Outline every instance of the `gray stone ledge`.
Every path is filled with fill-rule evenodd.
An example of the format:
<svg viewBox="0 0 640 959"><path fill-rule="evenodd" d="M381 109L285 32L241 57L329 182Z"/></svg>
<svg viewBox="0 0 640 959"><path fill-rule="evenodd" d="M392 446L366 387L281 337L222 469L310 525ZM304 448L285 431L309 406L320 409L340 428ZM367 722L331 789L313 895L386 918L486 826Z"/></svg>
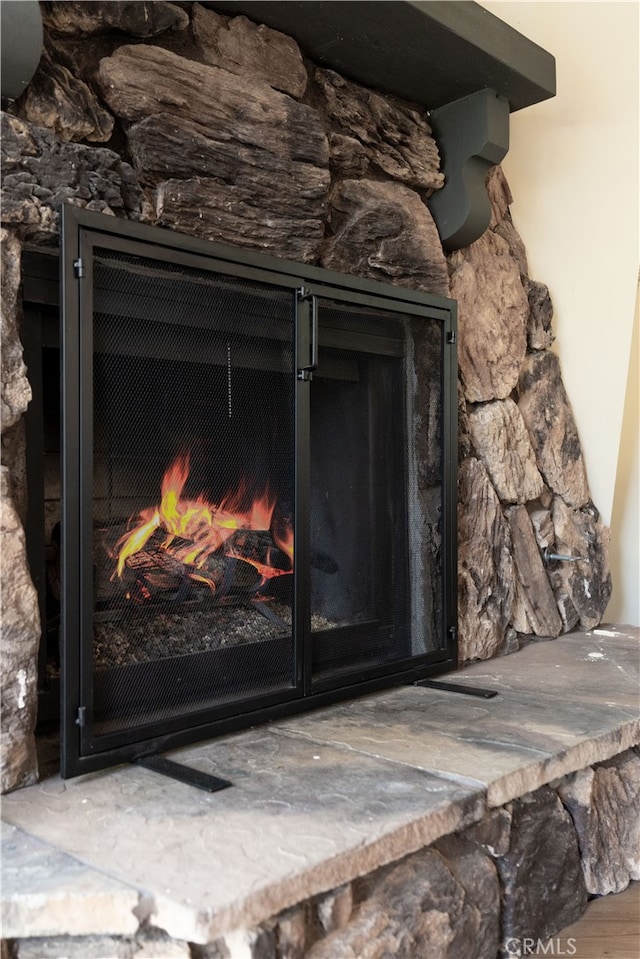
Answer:
<svg viewBox="0 0 640 959"><path fill-rule="evenodd" d="M2 933L5 938L98 935L128 935L138 930L139 921L135 913L139 905L140 895L135 888L92 869L70 856L15 827L3 822L1 836L2 878Z"/></svg>
<svg viewBox="0 0 640 959"><path fill-rule="evenodd" d="M281 722L276 732L329 743L433 772L484 790L489 808L500 806L560 777L605 760L640 742L640 698L639 694L640 630L632 627L625 630L604 627L599 630L569 634L556 640L531 643L516 655L476 663L455 676L456 683L497 690L498 696L489 700L418 687L403 687Z"/></svg>
<svg viewBox="0 0 640 959"><path fill-rule="evenodd" d="M378 868L480 819L486 809L482 790L356 752L286 736L261 728L173 752L173 756L186 764L231 780L234 788L210 795L134 765L65 781L55 777L4 799L4 818L97 869L148 892L152 901L151 922L174 937L203 944L238 926L254 925L290 906Z"/></svg>

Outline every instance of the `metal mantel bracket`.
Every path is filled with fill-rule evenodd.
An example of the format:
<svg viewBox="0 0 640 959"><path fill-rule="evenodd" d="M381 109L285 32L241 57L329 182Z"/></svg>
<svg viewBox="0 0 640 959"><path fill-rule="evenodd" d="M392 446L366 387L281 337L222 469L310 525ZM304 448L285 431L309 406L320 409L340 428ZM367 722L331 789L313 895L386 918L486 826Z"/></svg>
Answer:
<svg viewBox="0 0 640 959"><path fill-rule="evenodd" d="M428 206L437 226L444 249L451 251L470 245L484 233L490 223L491 207L485 184L488 169L501 161L507 152L509 144L509 101L489 89L484 89L431 111L430 121L441 156L446 185L431 196Z"/></svg>

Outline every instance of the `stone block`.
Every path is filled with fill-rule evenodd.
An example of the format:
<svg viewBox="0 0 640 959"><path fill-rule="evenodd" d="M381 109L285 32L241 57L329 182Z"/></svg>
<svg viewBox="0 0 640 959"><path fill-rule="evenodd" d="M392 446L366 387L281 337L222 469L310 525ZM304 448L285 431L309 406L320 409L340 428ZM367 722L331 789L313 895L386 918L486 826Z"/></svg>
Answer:
<svg viewBox="0 0 640 959"><path fill-rule="evenodd" d="M14 234L5 229L0 229L1 278L0 315L0 333L2 345L1 358L0 429L3 434L17 423L28 407L32 394L23 357L23 350L19 335L20 308L18 295L21 279L21 243Z"/></svg>
<svg viewBox="0 0 640 959"><path fill-rule="evenodd" d="M457 414L458 426L458 462L460 463L473 454L468 417L468 405L465 400L463 387L459 379L458 381L457 388L457 395L458 405Z"/></svg>
<svg viewBox="0 0 640 959"><path fill-rule="evenodd" d="M551 327L553 315L553 308L548 287L544 284L525 278L524 284L529 304L529 313L527 329L528 345L530 350L544 350L550 348L556 338Z"/></svg>
<svg viewBox="0 0 640 959"><path fill-rule="evenodd" d="M186 59L161 48L142 46L121 46L112 56L101 61L98 78L103 95L116 114L133 123L128 132L129 149L142 182L156 188L153 194L153 218L161 224L191 235L248 247L305 262L316 262L324 232L330 179L328 142L316 111L256 79Z"/></svg>
<svg viewBox="0 0 640 959"><path fill-rule="evenodd" d="M10 492L7 466L0 466L0 553L2 569L2 641L0 648L1 699L0 788L3 793L36 782L38 775L37 759L34 734L37 709L37 664L40 635L40 620L37 594L30 576L26 553L25 534Z"/></svg>
<svg viewBox="0 0 640 959"><path fill-rule="evenodd" d="M493 233L506 242L510 253L518 265L522 282L526 290L528 263L526 249L524 244L511 219L510 214L498 223Z"/></svg>
<svg viewBox="0 0 640 959"><path fill-rule="evenodd" d="M460 465L458 481L458 534L459 660L463 662L478 659L486 659L496 654L502 646L506 629L510 620L514 594L514 574L509 526L503 515L499 500L483 464L472 456Z"/></svg>
<svg viewBox="0 0 640 959"><path fill-rule="evenodd" d="M351 885L347 884L334 890L318 900L317 907L319 922L325 934L329 934L344 927L350 919L353 909L353 890Z"/></svg>
<svg viewBox="0 0 640 959"><path fill-rule="evenodd" d="M541 552L552 546L555 540L555 535L552 522L551 511L547 509L530 509L529 515L533 528L536 541Z"/></svg>
<svg viewBox="0 0 640 959"><path fill-rule="evenodd" d="M634 717L637 713L640 682L640 662L639 633L636 627L627 634L616 629L569 633L560 637L551 644L543 641L527 643L517 657L495 658L489 662L475 664L462 671L457 680L462 683L471 682L482 687L488 686L513 695L514 701L530 704L525 722L528 726L535 721L535 703L539 714L543 703L548 722L551 717L557 719L569 708L588 734L590 717L594 737L591 751L572 771L604 760L632 745L639 729ZM599 751L603 743L600 737L605 728L609 728L611 738L606 745L606 754ZM623 729L628 723L630 740L621 745ZM606 720L607 712L617 720L610 727ZM524 792L531 792L536 786L530 785ZM554 773L548 780L565 773Z"/></svg>
<svg viewBox="0 0 640 959"><path fill-rule="evenodd" d="M552 516L555 535L555 553L580 558L577 562L557 561L551 566L550 579L565 628L570 629L577 623L584 629L592 629L601 622L611 596L612 584L609 562L610 531L601 522L597 510L590 503L582 508L571 508L561 497L556 496L553 503Z"/></svg>
<svg viewBox="0 0 640 959"><path fill-rule="evenodd" d="M313 742L319 741L435 772L464 784L473 781L489 807L497 807L558 777L607 758L634 743L640 734L640 721L630 719L630 706L606 700L607 679L617 684L615 673L626 665L616 657L615 662L590 661L587 670L592 670L596 696L591 689L584 698L566 695L571 680L561 665L564 636L554 642L528 645L518 656L500 657L465 668L456 675L456 683L493 689L499 694L489 700L426 687L401 687L362 701L336 705L318 714L287 720L284 729ZM536 674L528 683L511 682L518 676L521 657ZM548 653L543 659L527 656L541 646ZM554 694L544 681L549 674L557 684ZM633 677L627 677L627 690L633 689ZM462 827L449 825L447 832L455 832ZM559 644L557 661L552 654Z"/></svg>
<svg viewBox="0 0 640 959"><path fill-rule="evenodd" d="M192 24L194 35L201 46L205 63L267 84L298 99L303 96L307 85L307 75L300 50L294 39L263 24L257 24L243 16L227 18L195 2L192 11Z"/></svg>
<svg viewBox="0 0 640 959"><path fill-rule="evenodd" d="M510 398L470 406L468 420L471 439L476 452L487 468L497 495L503 503L525 503L539 496L543 488L543 481L536 464L535 456L525 424L514 401Z"/></svg>
<svg viewBox="0 0 640 959"><path fill-rule="evenodd" d="M495 862L476 844L468 841L462 833L445 837L434 844L433 848L443 856L453 876L466 893L465 900L466 914L458 923L450 949L452 956L467 955L473 950L474 959L494 959L499 945L500 915L500 890Z"/></svg>
<svg viewBox="0 0 640 959"><path fill-rule="evenodd" d="M172 140L166 129L168 157L165 166L157 172L182 178L198 173L248 181L251 176L278 160L283 164L302 164L311 178L314 166L328 165L328 142L316 110L250 77L241 77L219 68L199 63L152 45L124 45L100 63L97 82L108 105L120 117L133 123L160 115L181 121ZM189 143L189 134L195 132L206 138L207 144L196 139L196 145L209 147L198 165L197 149ZM272 169L270 174L283 173L285 169ZM146 173L155 173L152 166Z"/></svg>
<svg viewBox="0 0 640 959"><path fill-rule="evenodd" d="M577 508L584 506L590 498L585 466L575 420L562 380L558 356L548 351L529 353L521 366L517 383L518 393L518 406L525 422L536 456L538 467L551 490L562 498L567 505Z"/></svg>
<svg viewBox="0 0 640 959"><path fill-rule="evenodd" d="M65 2L49 2L43 10L43 21L51 32L66 35L82 34L89 35L117 30L122 33L142 38L153 36L169 30L178 30L186 28L189 23L189 16L179 5L163 0L148 0L144 3L116 0L65 0Z"/></svg>
<svg viewBox="0 0 640 959"><path fill-rule="evenodd" d="M489 169L486 179L486 186L491 208L491 217L488 228L506 241L510 253L518 264L522 280L526 287L526 280L528 273L528 266L526 248L512 221L510 207L513 202L513 197L510 188L500 164Z"/></svg>
<svg viewBox="0 0 640 959"><path fill-rule="evenodd" d="M604 895L619 892L626 888L630 881L640 879L640 756L631 749L605 762L580 771L564 779L557 788L559 796L571 815L577 834L585 883L588 892L593 895Z"/></svg>
<svg viewBox="0 0 640 959"><path fill-rule="evenodd" d="M330 200L330 233L322 252L321 263L325 268L446 296L449 292L446 263L435 224L428 209L416 192L399 183L352 179L341 181L332 192Z"/></svg>
<svg viewBox="0 0 640 959"><path fill-rule="evenodd" d="M324 233L325 184L321 181L314 197L309 183L308 195L302 203L294 187L288 189L277 176L252 184L229 184L217 178L172 179L159 184L154 199L156 220L159 225L167 226L180 232L305 263L317 263Z"/></svg>
<svg viewBox="0 0 640 959"><path fill-rule="evenodd" d="M21 418L17 423L2 434L2 444L1 448L2 464L7 467L10 480L9 486L15 509L23 526L26 522L28 503L26 480L26 434L24 418Z"/></svg>
<svg viewBox="0 0 640 959"><path fill-rule="evenodd" d="M413 104L404 103L352 82L331 70L317 69L314 76L314 85L320 108L324 113L328 129L357 140L375 170L416 190L430 193L444 185L444 176L440 171L440 157L425 110Z"/></svg>
<svg viewBox="0 0 640 959"><path fill-rule="evenodd" d="M339 178L350 179L364 177L367 173L370 163L365 146L356 138L348 135L334 132L329 135L330 155L330 164L332 169Z"/></svg>
<svg viewBox="0 0 640 959"><path fill-rule="evenodd" d="M441 379L443 329L436 323L417 323L413 335L413 353L411 360L410 373L414 386L409 416L413 433L411 439L415 448L417 481L418 490L436 490L440 493L441 485L441 460L443 445L443 426L442 415L443 403ZM436 514L432 513L431 517L434 522L439 521L439 506Z"/></svg>
<svg viewBox="0 0 640 959"><path fill-rule="evenodd" d="M510 525L515 572L515 594L512 612L512 624L519 633L550 637L557 637L562 631L562 621L557 608L545 566L528 512L524 506L516 506L507 510L507 518Z"/></svg>
<svg viewBox="0 0 640 959"><path fill-rule="evenodd" d="M138 766L121 766L100 777L84 776L62 782L54 776L44 787L6 797L2 808L5 818L99 870L146 892L153 905L153 923L175 938L205 945L239 928L253 930L280 913L418 849L451 830L460 829L479 818L484 798L480 788L430 775L423 770L289 735L275 733L267 726L172 752L172 758L230 780L235 788L208 795ZM197 833L199 856L192 853Z"/></svg>
<svg viewBox="0 0 640 959"><path fill-rule="evenodd" d="M545 786L514 801L511 805L512 818L509 851L496 860L503 888L503 909L502 930L506 946L509 941L529 938L545 940L578 919L586 909L587 894L583 878L576 835L570 817L552 788Z"/></svg>
<svg viewBox="0 0 640 959"><path fill-rule="evenodd" d="M526 329L529 306L521 278L519 265L510 252L507 242L489 229L482 237L466 249L457 251L449 256L451 296L458 301L459 344L458 353L460 373L467 401L481 402L508 397L517 384L527 347Z"/></svg>
<svg viewBox="0 0 640 959"><path fill-rule="evenodd" d="M21 238L42 242L57 239L59 231L59 208L65 201L98 212L137 218L142 208L142 195L131 167L112 151L103 147L92 147L76 143L61 143L49 130L35 126L3 112L0 119L2 136L0 142L3 171L1 198L2 222L8 227L12 227Z"/></svg>
<svg viewBox="0 0 640 959"><path fill-rule="evenodd" d="M488 812L480 822L469 827L460 833L461 837L467 841L477 844L493 857L504 855L508 852L510 840L511 824L512 817L510 806L505 806Z"/></svg>
<svg viewBox="0 0 640 959"><path fill-rule="evenodd" d="M95 142L103 142L109 140L113 132L114 118L101 104L87 83L75 76L51 41L46 39L38 70L17 105L19 115L34 125L49 128L60 141L76 141L87 140Z"/></svg>
<svg viewBox="0 0 640 959"><path fill-rule="evenodd" d="M510 625L505 632L504 642L500 652L501 655L510 655L520 650L520 643L518 635L515 629Z"/></svg>
<svg viewBox="0 0 640 959"><path fill-rule="evenodd" d="M335 959L339 956L375 959L392 956L396 959L413 959L423 953L427 942L430 955L445 959L455 959L463 955L472 955L478 959L494 959L498 935L497 911L498 899L495 872L489 860L475 850L467 854L467 867L473 858L478 877L485 883L492 874L492 887L488 897L493 899L494 907L489 914L482 915L479 906L468 894L468 889L461 882L457 869L464 870L458 857L456 870L440 851L433 849L426 849L367 879L359 893L360 901L347 925L316 943L307 954L307 959ZM478 864L482 858L487 866L484 870ZM486 888L478 894L482 900ZM494 932L485 934L490 926Z"/></svg>
<svg viewBox="0 0 640 959"><path fill-rule="evenodd" d="M488 229L495 229L500 222L509 216L509 209L513 201L513 196L501 164L496 164L487 170L486 181L486 187L491 206L492 214Z"/></svg>

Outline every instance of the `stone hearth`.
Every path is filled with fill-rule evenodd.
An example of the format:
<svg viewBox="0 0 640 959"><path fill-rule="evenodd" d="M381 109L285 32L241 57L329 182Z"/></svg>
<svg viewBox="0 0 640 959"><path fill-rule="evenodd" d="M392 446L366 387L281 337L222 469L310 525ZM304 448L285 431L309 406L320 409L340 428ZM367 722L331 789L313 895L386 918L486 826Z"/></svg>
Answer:
<svg viewBox="0 0 640 959"><path fill-rule="evenodd" d="M589 896L619 891L640 875L640 707L638 702L639 630L608 627L529 644L516 656L473 665L459 677L461 685L495 690L497 697L484 699L421 687L404 687L174 752L173 758L232 780L232 788L210 795L133 765L64 782L56 774L3 800L4 932L15 959L133 957L211 959L366 956L496 957L502 941L551 936L582 914ZM512 942L502 956L519 955Z"/></svg>

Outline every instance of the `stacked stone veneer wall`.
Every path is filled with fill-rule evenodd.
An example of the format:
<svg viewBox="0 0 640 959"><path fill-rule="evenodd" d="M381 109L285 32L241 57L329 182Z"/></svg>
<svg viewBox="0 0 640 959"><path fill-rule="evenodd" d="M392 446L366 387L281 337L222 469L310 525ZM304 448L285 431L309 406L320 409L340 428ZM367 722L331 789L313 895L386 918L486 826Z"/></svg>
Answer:
<svg viewBox="0 0 640 959"><path fill-rule="evenodd" d="M397 862L299 904L254 928L240 928L206 945L172 939L145 921L136 936L63 936L4 940L2 959L115 959L368 959L434 957L441 959L510 959L535 953L573 955L581 944L571 940L555 940L550 948L545 942L581 916L590 896L622 891L632 879L640 879L640 756L637 747L595 767L590 767L487 813L481 821L459 833L449 835ZM59 899L51 907L59 927L62 907ZM48 903L41 903L41 922L46 925Z"/></svg>
<svg viewBox="0 0 640 959"><path fill-rule="evenodd" d="M499 167L488 178L494 216L487 232L469 248L445 256L426 201L445 182L425 109L361 87L310 62L292 39L239 17L229 19L197 4L114 2L42 3L46 40L39 70L22 96L2 114L2 423L3 705L2 786L5 791L31 782L37 775L33 734L36 706L36 662L39 632L36 596L27 569L22 526L25 504L23 415L31 394L20 343L20 255L24 244L57 246L60 205L66 201L91 209L350 273L457 298L459 303L460 425L459 514L460 661L486 658L518 648L518 634L555 636L576 626L591 628L599 622L609 599L608 535L591 500L579 441L556 355L550 351L552 310L547 287L529 278L524 247L511 221L509 190ZM584 557L579 563L548 565L542 559L544 549Z"/></svg>

